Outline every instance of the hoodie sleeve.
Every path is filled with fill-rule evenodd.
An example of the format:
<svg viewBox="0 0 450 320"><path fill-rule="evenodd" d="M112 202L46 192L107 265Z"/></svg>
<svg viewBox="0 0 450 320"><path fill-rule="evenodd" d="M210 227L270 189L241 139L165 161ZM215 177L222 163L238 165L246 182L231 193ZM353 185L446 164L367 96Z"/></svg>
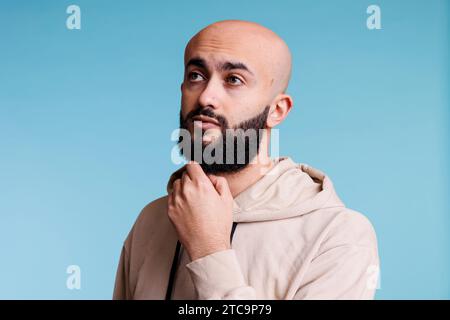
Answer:
<svg viewBox="0 0 450 320"><path fill-rule="evenodd" d="M127 251L124 245L121 252L119 263L116 275L115 285L113 295L113 300L128 300L132 299L131 294L129 288L129 260Z"/></svg>
<svg viewBox="0 0 450 320"><path fill-rule="evenodd" d="M235 253L234 249L230 249L217 252L195 260L185 265L189 272L199 299L202 300L232 300L245 299L252 300L256 299L256 294L254 289L246 284Z"/></svg>
<svg viewBox="0 0 450 320"><path fill-rule="evenodd" d="M378 256L376 252L372 247L368 247L356 245L342 245L328 250L322 253L312 261L302 282L304 283L296 293L293 299L331 299L335 300L340 299L352 300L357 299L373 299L377 285L379 270Z"/></svg>

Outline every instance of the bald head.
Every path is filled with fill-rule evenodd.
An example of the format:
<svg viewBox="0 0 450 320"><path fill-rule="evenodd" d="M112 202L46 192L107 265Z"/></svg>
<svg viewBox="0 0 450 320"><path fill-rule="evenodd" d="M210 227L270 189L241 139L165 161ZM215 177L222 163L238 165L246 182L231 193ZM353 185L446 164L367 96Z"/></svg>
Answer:
<svg viewBox="0 0 450 320"><path fill-rule="evenodd" d="M269 29L256 23L246 21L234 20L226 20L214 23L206 27L197 33L189 42L186 47L184 57L185 65L194 57L198 56L202 53L208 55L218 54L242 63L250 70L260 83L272 97L279 93L284 93L288 85L291 73L291 55L288 46L279 36Z"/></svg>

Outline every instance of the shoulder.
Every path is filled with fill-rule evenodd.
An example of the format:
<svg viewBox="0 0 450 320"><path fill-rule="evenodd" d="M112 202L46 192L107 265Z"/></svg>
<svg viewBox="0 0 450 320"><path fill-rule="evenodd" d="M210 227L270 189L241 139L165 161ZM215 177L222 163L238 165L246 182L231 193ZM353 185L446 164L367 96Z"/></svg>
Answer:
<svg viewBox="0 0 450 320"><path fill-rule="evenodd" d="M377 239L375 230L370 220L366 216L359 212L348 208L344 208L334 214L332 219L329 222L326 228L326 232L324 234L323 242L324 246L344 246L346 245L370 248L377 250Z"/></svg>
<svg viewBox="0 0 450 320"><path fill-rule="evenodd" d="M146 225L153 222L153 221L158 220L166 216L167 208L167 196L163 196L147 204L141 211L139 215L136 220L135 224L140 225Z"/></svg>
<svg viewBox="0 0 450 320"><path fill-rule="evenodd" d="M146 244L152 236L159 230L164 229L165 226L169 226L170 222L167 215L167 196L163 196L149 203L142 209L137 218L134 224L125 241L125 247L129 247L133 242L133 245Z"/></svg>

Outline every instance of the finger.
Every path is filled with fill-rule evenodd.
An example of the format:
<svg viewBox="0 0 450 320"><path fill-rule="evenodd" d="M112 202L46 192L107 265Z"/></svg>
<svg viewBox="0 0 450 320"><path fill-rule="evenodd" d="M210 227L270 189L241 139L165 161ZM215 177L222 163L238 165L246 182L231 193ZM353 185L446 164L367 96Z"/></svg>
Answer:
<svg viewBox="0 0 450 320"><path fill-rule="evenodd" d="M180 179L176 179L173 183L172 188L173 186L173 190L172 192L173 196L176 196L179 192L181 188L181 179L179 178Z"/></svg>
<svg viewBox="0 0 450 320"><path fill-rule="evenodd" d="M224 196L230 196L232 197L227 180L223 177L212 175L208 175L213 185L219 194L219 195Z"/></svg>
<svg viewBox="0 0 450 320"><path fill-rule="evenodd" d="M175 180L172 184L172 186L169 193L168 194L168 205L171 206L171 205L173 206L175 202L174 200L175 198L175 185L174 187Z"/></svg>
<svg viewBox="0 0 450 320"><path fill-rule="evenodd" d="M183 173L181 179L181 186L185 186L185 184L190 182L191 180L191 179L187 173L186 171L184 172Z"/></svg>
<svg viewBox="0 0 450 320"><path fill-rule="evenodd" d="M209 174L207 175L214 187L217 189L217 181L218 177L212 174Z"/></svg>
<svg viewBox="0 0 450 320"><path fill-rule="evenodd" d="M173 196L173 192L170 192L168 195L168 199L167 197L168 203L168 207L173 206L174 202L173 199L174 201Z"/></svg>
<svg viewBox="0 0 450 320"><path fill-rule="evenodd" d="M187 164L186 165L186 171L192 181L200 181L206 179L207 177L200 165L196 162L194 161L192 161ZM210 180L208 179L207 179L208 181Z"/></svg>

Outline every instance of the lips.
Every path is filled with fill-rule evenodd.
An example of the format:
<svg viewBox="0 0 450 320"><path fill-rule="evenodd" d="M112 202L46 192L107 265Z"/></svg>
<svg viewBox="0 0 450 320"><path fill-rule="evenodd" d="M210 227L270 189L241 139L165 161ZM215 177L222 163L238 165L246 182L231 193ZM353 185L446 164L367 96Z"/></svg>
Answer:
<svg viewBox="0 0 450 320"><path fill-rule="evenodd" d="M216 120L207 116L199 115L200 116L196 116L192 117L193 125L196 126L197 126L204 130L213 129L219 128L220 126L219 122Z"/></svg>
<svg viewBox="0 0 450 320"><path fill-rule="evenodd" d="M200 115L199 116L195 116L191 119L194 121L201 121L203 123L208 123L213 124L217 126L219 126L219 122L216 120L212 118L206 116Z"/></svg>

